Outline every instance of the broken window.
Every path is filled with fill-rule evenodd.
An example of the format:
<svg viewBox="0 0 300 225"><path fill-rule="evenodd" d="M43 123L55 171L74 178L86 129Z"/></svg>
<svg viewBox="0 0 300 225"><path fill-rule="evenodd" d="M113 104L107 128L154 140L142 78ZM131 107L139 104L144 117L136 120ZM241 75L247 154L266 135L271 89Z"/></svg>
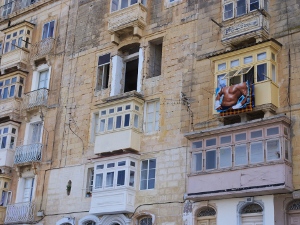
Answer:
<svg viewBox="0 0 300 225"><path fill-rule="evenodd" d="M156 41L149 42L149 77L153 77L161 75L162 59L162 39L160 39Z"/></svg>
<svg viewBox="0 0 300 225"><path fill-rule="evenodd" d="M96 91L102 90L108 88L109 75L110 67L110 54L105 54L107 55L100 56L98 62L97 78L96 87Z"/></svg>

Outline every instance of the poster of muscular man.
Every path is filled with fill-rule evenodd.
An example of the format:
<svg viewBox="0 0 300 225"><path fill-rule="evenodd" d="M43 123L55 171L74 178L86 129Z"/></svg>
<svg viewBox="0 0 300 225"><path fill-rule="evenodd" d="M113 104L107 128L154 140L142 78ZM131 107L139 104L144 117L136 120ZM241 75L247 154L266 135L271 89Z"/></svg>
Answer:
<svg viewBox="0 0 300 225"><path fill-rule="evenodd" d="M218 80L218 87L216 88L215 109L218 112L225 112L231 110L242 109L247 107L247 105L251 104L251 91L250 86L248 81L236 84L230 86L226 86L225 81Z"/></svg>

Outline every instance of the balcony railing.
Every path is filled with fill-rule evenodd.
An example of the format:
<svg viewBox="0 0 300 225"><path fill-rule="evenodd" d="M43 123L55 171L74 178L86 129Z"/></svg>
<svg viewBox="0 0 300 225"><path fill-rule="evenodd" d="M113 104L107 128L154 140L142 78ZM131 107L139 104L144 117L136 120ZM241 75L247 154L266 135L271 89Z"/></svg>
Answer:
<svg viewBox="0 0 300 225"><path fill-rule="evenodd" d="M48 89L44 88L43 88L41 89L40 89L24 94L23 99L23 104L22 109L29 110L36 107L43 106L47 106L48 94Z"/></svg>
<svg viewBox="0 0 300 225"><path fill-rule="evenodd" d="M53 38L46 38L37 43L33 44L31 47L30 59L33 60L39 59L53 53L54 46L55 42L55 39Z"/></svg>
<svg viewBox="0 0 300 225"><path fill-rule="evenodd" d="M41 161L42 155L42 151L43 145L40 143L36 143L34 144L19 146L16 149L14 160L14 164L20 164L33 162L37 162Z"/></svg>
<svg viewBox="0 0 300 225"><path fill-rule="evenodd" d="M5 223L24 223L33 222L34 220L34 216L35 204L31 202L27 202L25 203L20 203L9 205L7 207L6 215L5 219Z"/></svg>
<svg viewBox="0 0 300 225"><path fill-rule="evenodd" d="M13 12L14 12L21 9L29 6L39 1L40 0L15 0L10 2L6 4L4 4L1 8L1 15L2 17L6 17L7 16Z"/></svg>

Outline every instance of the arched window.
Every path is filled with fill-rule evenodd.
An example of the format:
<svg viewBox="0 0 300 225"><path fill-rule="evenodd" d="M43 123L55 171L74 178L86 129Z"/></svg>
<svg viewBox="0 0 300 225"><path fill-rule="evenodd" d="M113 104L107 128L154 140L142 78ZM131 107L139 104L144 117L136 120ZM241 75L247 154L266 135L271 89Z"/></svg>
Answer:
<svg viewBox="0 0 300 225"><path fill-rule="evenodd" d="M216 212L214 208L207 206L205 207L203 207L199 209L196 215L197 217L197 224L201 224L214 225L216 224Z"/></svg>
<svg viewBox="0 0 300 225"><path fill-rule="evenodd" d="M96 222L92 221L88 221L83 224L85 225L96 225Z"/></svg>
<svg viewBox="0 0 300 225"><path fill-rule="evenodd" d="M296 221L299 221L300 219L300 200L295 200L291 202L290 202L287 207L287 217L288 223L286 224L292 224Z"/></svg>
<svg viewBox="0 0 300 225"><path fill-rule="evenodd" d="M240 211L241 221L241 225L254 224L258 224L263 223L263 210L262 206L256 203L250 203L252 204L247 204L243 207L242 207Z"/></svg>
<svg viewBox="0 0 300 225"><path fill-rule="evenodd" d="M150 216L146 216L148 217L144 217L139 220L139 225L152 225L152 217Z"/></svg>

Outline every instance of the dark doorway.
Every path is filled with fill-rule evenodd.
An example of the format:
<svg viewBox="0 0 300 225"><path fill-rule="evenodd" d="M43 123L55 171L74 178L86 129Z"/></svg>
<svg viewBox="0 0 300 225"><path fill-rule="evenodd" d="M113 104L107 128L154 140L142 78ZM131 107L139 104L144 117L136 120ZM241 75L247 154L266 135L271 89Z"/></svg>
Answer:
<svg viewBox="0 0 300 225"><path fill-rule="evenodd" d="M137 90L137 86L138 70L138 64L139 60L137 59L130 61L126 63L125 80L124 92L128 92L130 91Z"/></svg>

